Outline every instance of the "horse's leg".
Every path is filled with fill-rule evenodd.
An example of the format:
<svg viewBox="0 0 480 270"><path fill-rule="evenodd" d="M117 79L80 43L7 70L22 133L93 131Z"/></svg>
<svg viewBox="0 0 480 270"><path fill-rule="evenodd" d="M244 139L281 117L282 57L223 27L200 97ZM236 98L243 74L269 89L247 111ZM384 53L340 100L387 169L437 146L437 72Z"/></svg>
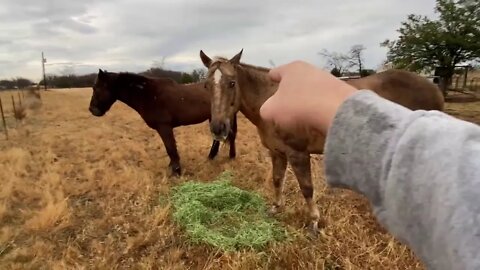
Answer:
<svg viewBox="0 0 480 270"><path fill-rule="evenodd" d="M270 150L270 154L272 163L272 177L274 188L274 203L272 207L270 213L275 214L279 212L283 209L285 202L283 194L285 175L287 164L287 158L285 154L277 152L271 151Z"/></svg>
<svg viewBox="0 0 480 270"><path fill-rule="evenodd" d="M291 165L300 187L302 193L305 199L310 217L311 221L310 225L313 232L318 232L318 222L320 217L318 209L313 198L314 189L312 182L311 176L310 153L305 153L295 152L288 155L288 160Z"/></svg>
<svg viewBox="0 0 480 270"><path fill-rule="evenodd" d="M181 173L180 159L177 150L176 143L173 131L173 128L168 126L162 126L157 129L157 130L165 146L168 156L169 154L170 161L169 166L171 170L174 175L179 176Z"/></svg>
<svg viewBox="0 0 480 270"><path fill-rule="evenodd" d="M229 141L230 145L229 154L230 159L234 159L236 156L236 151L235 142L237 131L237 115L235 114L233 118L233 121L231 131L229 135Z"/></svg>
<svg viewBox="0 0 480 270"><path fill-rule="evenodd" d="M220 142L216 140L213 140L210 152L208 156L209 159L212 160L213 160L218 153L220 144Z"/></svg>
<svg viewBox="0 0 480 270"><path fill-rule="evenodd" d="M216 156L217 155L219 150L220 142L214 139L212 143L211 149L209 153L208 158L209 160L213 160ZM208 120L210 125L211 120L210 117Z"/></svg>

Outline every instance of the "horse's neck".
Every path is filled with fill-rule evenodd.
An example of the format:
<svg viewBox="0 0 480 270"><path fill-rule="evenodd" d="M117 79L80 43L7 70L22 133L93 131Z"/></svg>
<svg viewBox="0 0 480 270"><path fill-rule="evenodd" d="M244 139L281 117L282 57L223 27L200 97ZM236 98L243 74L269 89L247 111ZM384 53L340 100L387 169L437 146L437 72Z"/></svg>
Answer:
<svg viewBox="0 0 480 270"><path fill-rule="evenodd" d="M239 75L240 80L239 82L241 89L241 100L240 111L257 127L263 123L260 114L260 108L267 99L272 96L275 91L275 87L272 83L268 78L268 74L260 71L252 70L243 67L239 69Z"/></svg>
<svg viewBox="0 0 480 270"><path fill-rule="evenodd" d="M141 84L128 84L124 86L118 87L117 92L118 100L124 103L133 109L141 114L143 111L149 96L148 92L147 83Z"/></svg>

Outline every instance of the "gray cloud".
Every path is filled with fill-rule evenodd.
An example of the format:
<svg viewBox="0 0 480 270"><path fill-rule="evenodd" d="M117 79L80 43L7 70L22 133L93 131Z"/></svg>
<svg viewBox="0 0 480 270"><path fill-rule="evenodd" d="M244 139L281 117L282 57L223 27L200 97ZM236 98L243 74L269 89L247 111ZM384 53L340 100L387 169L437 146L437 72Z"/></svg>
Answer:
<svg viewBox="0 0 480 270"><path fill-rule="evenodd" d="M271 59L278 65L297 59L303 59L323 67L324 62L316 53L324 48L337 51L347 51L350 46L361 43L367 47L365 54L367 67L375 68L385 57L385 49L378 46L385 38L393 38L397 35L395 31L409 13L432 15L435 0L419 1L415 0L323 1L314 0L296 1L281 0L233 1L213 0L209 1L123 0L89 0L75 1L53 0L7 0L2 6L0 13L0 77L25 76L36 80L40 78L40 52L44 51L48 60L47 71L51 73L60 72L67 67L78 73L96 72L100 68L116 71L141 71L165 57L166 68L186 70L202 66L197 53L202 49L210 55L220 55L231 56L244 47L243 61L257 65L268 66Z"/></svg>

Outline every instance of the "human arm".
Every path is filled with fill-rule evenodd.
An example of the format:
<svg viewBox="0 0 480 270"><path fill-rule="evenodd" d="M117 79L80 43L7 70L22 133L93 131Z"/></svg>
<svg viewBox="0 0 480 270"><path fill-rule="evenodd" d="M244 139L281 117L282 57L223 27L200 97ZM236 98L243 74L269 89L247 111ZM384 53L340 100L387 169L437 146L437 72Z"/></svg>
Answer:
<svg viewBox="0 0 480 270"><path fill-rule="evenodd" d="M376 216L388 231L410 247L430 269L480 269L480 161L480 128L476 125L459 120L440 112L413 111L382 98L371 91L365 90L358 91L330 75L306 63L296 62L271 71L272 79L280 82L279 89L261 108L261 115L265 120L275 122L279 127L291 130L307 127L316 129L326 135L325 164L327 181L331 186L351 189L365 195L372 205Z"/></svg>
<svg viewBox="0 0 480 270"><path fill-rule="evenodd" d="M382 98L370 91L359 91L347 99L339 108L328 132L325 155L325 167L327 182L333 187L343 187L359 192L367 197L379 222L391 233L411 248L429 269L480 269L480 128L473 124L459 120L437 111L412 111Z"/></svg>

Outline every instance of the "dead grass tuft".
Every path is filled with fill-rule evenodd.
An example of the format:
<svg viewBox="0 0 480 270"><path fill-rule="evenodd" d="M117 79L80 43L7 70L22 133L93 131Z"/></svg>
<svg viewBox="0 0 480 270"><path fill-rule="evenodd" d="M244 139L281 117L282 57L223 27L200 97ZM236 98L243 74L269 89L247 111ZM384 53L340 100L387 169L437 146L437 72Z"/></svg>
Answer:
<svg viewBox="0 0 480 270"><path fill-rule="evenodd" d="M248 251L222 252L212 247L191 245L173 222L169 200L158 201L159 195L168 196L172 188L189 179L212 179L225 170L231 170L235 176L231 183L242 189L259 193L270 203L272 194L270 175L271 165L265 150L261 145L255 129L244 117L239 117L238 158L229 162L227 150L223 147L217 160L208 161L207 157L211 142L207 123L175 129L182 164L185 172L181 179L167 178L168 157L158 135L147 127L136 113L119 102L102 119L91 116L87 110L91 89L42 92L42 108L24 119L26 124L11 132L9 142L0 137L0 269L422 269L421 265L407 248L396 241L377 224L365 199L351 192L330 189L325 186L321 157L315 156L312 163L316 199L323 219L323 224L320 237L314 241L306 237L304 227L308 220L304 212L304 202L293 174L288 170L285 188L286 211L275 217L293 236L291 241L273 244L261 252ZM480 124L480 103L447 104L447 112ZM16 123L8 106L7 125L12 126ZM12 93L0 93L6 101Z"/></svg>
<svg viewBox="0 0 480 270"><path fill-rule="evenodd" d="M39 210L34 213L30 219L26 220L25 225L26 230L40 231L52 231L53 228L60 229L68 226L69 214L70 214L68 208L67 201L68 200L64 199L60 201L49 200L46 206Z"/></svg>

